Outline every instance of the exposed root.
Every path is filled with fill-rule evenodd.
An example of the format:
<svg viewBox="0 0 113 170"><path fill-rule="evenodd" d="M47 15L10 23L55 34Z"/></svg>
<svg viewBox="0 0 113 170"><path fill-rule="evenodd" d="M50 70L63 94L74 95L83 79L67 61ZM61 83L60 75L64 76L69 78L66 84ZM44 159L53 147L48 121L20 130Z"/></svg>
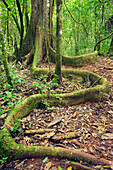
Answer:
<svg viewBox="0 0 113 170"><path fill-rule="evenodd" d="M14 141L10 133L10 128L7 127L11 127L14 125L14 121L22 118L32 111L32 109L36 107L37 106L39 106L42 99L47 100L50 104L51 105L59 105L57 104L66 105L72 105L77 103L84 102L93 98L93 100L100 100L99 94L100 90L101 92L105 92L107 90L107 86L108 86L107 80L102 77L100 77L102 78L98 81L99 85L86 89L80 91L76 93L76 92L65 94L50 94L49 96L46 94L39 94L33 95L24 100L23 102L19 104L12 110L8 116L5 121L5 123L1 131L0 132L0 146L4 153L8 156L9 160L30 158L37 157L45 157L45 156L63 159L67 159L72 160L72 159L80 161L87 162L93 164L97 164L106 165L112 168L113 168L113 162L105 159L94 156L84 152L82 152L75 150L68 149L56 147L33 146L30 146L18 144ZM85 71L66 70L62 70L63 74L69 74L71 73L80 75L88 77L87 76L89 73L89 77L92 83L96 81L99 77L98 75ZM58 96L62 98L62 101L56 100L56 96L57 98ZM41 71L39 70L41 74L42 68ZM47 72L45 69L44 72L45 70L47 74Z"/></svg>

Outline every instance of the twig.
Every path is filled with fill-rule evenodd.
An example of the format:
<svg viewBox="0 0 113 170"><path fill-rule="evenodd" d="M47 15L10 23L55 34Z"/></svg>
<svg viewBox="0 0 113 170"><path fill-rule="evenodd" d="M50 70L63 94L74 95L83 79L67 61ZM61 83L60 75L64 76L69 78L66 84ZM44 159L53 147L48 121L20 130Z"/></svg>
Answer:
<svg viewBox="0 0 113 170"><path fill-rule="evenodd" d="M102 77L100 77L89 87L93 87Z"/></svg>
<svg viewBox="0 0 113 170"><path fill-rule="evenodd" d="M42 135L42 133L51 132L55 131L55 129L39 129L35 130L27 130L23 133L26 134L28 135L29 134L37 134L41 133Z"/></svg>
<svg viewBox="0 0 113 170"><path fill-rule="evenodd" d="M81 165L80 163L72 162L71 161L71 165L74 166L75 169L86 170L96 170L87 166Z"/></svg>
<svg viewBox="0 0 113 170"><path fill-rule="evenodd" d="M25 159L22 161L13 168L18 168L24 164L24 162L28 159Z"/></svg>

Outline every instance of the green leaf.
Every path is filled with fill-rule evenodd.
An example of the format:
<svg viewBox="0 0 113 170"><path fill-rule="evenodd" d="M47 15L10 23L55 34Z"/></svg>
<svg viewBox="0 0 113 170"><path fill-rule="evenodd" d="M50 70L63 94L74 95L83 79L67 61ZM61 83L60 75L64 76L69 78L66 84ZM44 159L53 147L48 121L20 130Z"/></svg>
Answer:
<svg viewBox="0 0 113 170"><path fill-rule="evenodd" d="M13 97L11 93L12 92L7 91L5 92L7 96L8 97L10 98Z"/></svg>
<svg viewBox="0 0 113 170"><path fill-rule="evenodd" d="M47 156L42 162L45 163L43 162L47 162L48 158Z"/></svg>
<svg viewBox="0 0 113 170"><path fill-rule="evenodd" d="M97 132L96 134L100 136L101 136L101 133Z"/></svg>
<svg viewBox="0 0 113 170"><path fill-rule="evenodd" d="M30 123L29 127L30 127L34 124L32 123L34 122Z"/></svg>
<svg viewBox="0 0 113 170"><path fill-rule="evenodd" d="M62 170L63 169L59 166L58 165L58 170Z"/></svg>

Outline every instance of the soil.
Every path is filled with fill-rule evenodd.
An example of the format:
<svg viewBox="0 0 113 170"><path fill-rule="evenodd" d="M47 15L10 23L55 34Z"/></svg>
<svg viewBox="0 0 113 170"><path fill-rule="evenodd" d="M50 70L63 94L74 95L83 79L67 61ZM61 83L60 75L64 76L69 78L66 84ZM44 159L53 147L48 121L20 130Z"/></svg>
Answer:
<svg viewBox="0 0 113 170"><path fill-rule="evenodd" d="M49 146L54 146L66 148L71 149L75 149L86 152L93 155L109 160L113 160L113 59L106 57L101 57L98 61L92 64L82 67L76 69L92 71L104 77L108 80L109 84L109 88L108 93L105 93L103 101L90 103L91 102L85 102L87 103L71 106L67 106L63 107L59 105L60 106L55 107L51 107L47 104L42 104L40 108L35 108L30 114L19 121L20 125L17 129L22 129L21 133L17 131L11 134L17 143L26 145ZM69 160L61 160L45 157L47 158L34 158L30 159L20 160L13 161L9 163L5 163L1 168L4 169L20 169L25 170L29 169L36 170L34 169L52 170L69 169L67 170L76 169L80 169L75 167L73 162L76 162L76 160L71 161ZM33 83L38 83L29 75L28 77L28 70L19 73L26 79L26 84L24 83L21 87L18 87L18 93L20 97L24 99L32 94L39 93L47 93L48 91L44 91L41 89L31 88ZM75 90L80 90L83 88L87 88L87 82L83 84L79 83L74 83L70 81L68 83L54 89L54 93L58 93L63 92L69 92ZM80 164L86 165L90 168L95 169L106 169L107 167L98 166L92 165L88 165L87 163L80 160ZM47 63L43 63L38 67L48 67ZM71 68L73 67L61 66L64 68ZM76 131L76 136L72 134ZM51 67L54 67L54 64L51 64ZM2 119L2 125L4 122ZM48 83L50 84L50 80Z"/></svg>

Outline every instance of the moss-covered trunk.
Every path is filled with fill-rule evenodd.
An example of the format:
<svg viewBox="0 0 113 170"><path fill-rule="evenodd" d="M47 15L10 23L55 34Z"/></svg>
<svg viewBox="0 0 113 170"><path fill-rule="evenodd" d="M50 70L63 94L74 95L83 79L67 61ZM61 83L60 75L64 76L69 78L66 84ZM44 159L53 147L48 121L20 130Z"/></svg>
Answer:
<svg viewBox="0 0 113 170"><path fill-rule="evenodd" d="M35 53L35 57L38 50L38 58L36 58L40 61L45 54L45 49L44 36L44 32L43 34L44 30L44 1L40 0L31 0L31 16L30 23L28 27L26 35L23 41L22 47L22 51L21 56L24 56L28 54L34 47L35 46L36 51ZM31 58L29 62L33 61L32 60L32 58ZM37 41L39 42L36 42ZM33 55L32 56L33 58Z"/></svg>
<svg viewBox="0 0 113 170"><path fill-rule="evenodd" d="M34 45L35 41L36 28L38 20L38 0L31 0L31 15L30 22L28 27L27 32L24 38L22 45L22 51L21 56L24 56L28 54L32 49Z"/></svg>

